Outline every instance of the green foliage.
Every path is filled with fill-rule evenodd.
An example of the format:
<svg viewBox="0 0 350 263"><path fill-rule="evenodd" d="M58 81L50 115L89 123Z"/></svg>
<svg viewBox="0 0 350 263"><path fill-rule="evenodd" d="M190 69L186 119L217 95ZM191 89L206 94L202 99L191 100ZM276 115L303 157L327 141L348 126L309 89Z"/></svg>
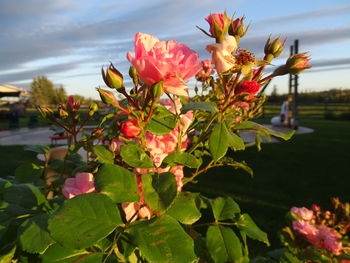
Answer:
<svg viewBox="0 0 350 263"><path fill-rule="evenodd" d="M194 252L194 243L191 237L187 235L181 226L176 220L169 216L164 215L164 216L147 221L137 223L130 228L129 233L131 237L131 241L138 246L142 254L149 262L156 263L168 263L175 262L188 263L197 262L197 257Z"/></svg>
<svg viewBox="0 0 350 263"><path fill-rule="evenodd" d="M209 149L212 156L215 161L219 160L221 158L226 154L229 144L229 133L225 124L226 123L217 123L213 129L209 139Z"/></svg>
<svg viewBox="0 0 350 263"><path fill-rule="evenodd" d="M157 211L162 212L166 210L170 206L174 200L177 194L177 184L174 175L168 172L167 173L155 174L142 174L142 188L145 200L147 204L153 211Z"/></svg>
<svg viewBox="0 0 350 263"><path fill-rule="evenodd" d="M192 168L197 168L200 166L201 162L192 155L188 153L184 152L175 152L170 154L162 161L165 163L169 165L173 164L178 165L183 165Z"/></svg>
<svg viewBox="0 0 350 263"><path fill-rule="evenodd" d="M64 202L61 208L49 219L49 230L53 239L65 247L77 249L85 248L91 246L108 235L119 225L123 224L119 211L114 205L112 200L105 195L92 193L88 194L82 194Z"/></svg>
<svg viewBox="0 0 350 263"><path fill-rule="evenodd" d="M162 135L170 133L175 127L176 123L177 125L177 120L176 115L171 112L161 105L160 105L155 108L155 112L151 120L148 124L147 127L147 131L148 131L156 135Z"/></svg>
<svg viewBox="0 0 350 263"><path fill-rule="evenodd" d="M270 244L267 237L267 234L260 229L251 218L248 214L242 214L239 218L237 222L237 227L242 231L246 233L250 238L263 242L267 245L269 246Z"/></svg>
<svg viewBox="0 0 350 263"><path fill-rule="evenodd" d="M136 168L153 168L153 162L152 160L143 149L141 149L140 145L132 142L131 142L121 147L121 152L120 154L124 161L129 165Z"/></svg>
<svg viewBox="0 0 350 263"><path fill-rule="evenodd" d="M215 220L223 220L232 219L236 217L236 215L240 213L240 208L236 202L231 198L229 197L225 198L221 197L218 197L212 201L212 208Z"/></svg>
<svg viewBox="0 0 350 263"><path fill-rule="evenodd" d="M166 213L176 219L183 224L191 225L200 219L201 215L199 208L197 206L197 201L199 197L198 196L199 194L187 192L180 192L175 199L169 210Z"/></svg>
<svg viewBox="0 0 350 263"><path fill-rule="evenodd" d="M54 243L54 240L51 238L47 229L47 224L49 216L45 214L37 216L28 219L23 222L18 229L18 238L20 242L22 249L27 252L32 253L38 253L43 254L50 245Z"/></svg>
<svg viewBox="0 0 350 263"><path fill-rule="evenodd" d="M96 155L97 156L97 160L103 163L112 164L114 163L115 154L108 149L107 148L106 146L100 145L97 145L93 146L93 151Z"/></svg>
<svg viewBox="0 0 350 263"><path fill-rule="evenodd" d="M190 102L185 104L184 104L182 108L181 109L181 113L183 114L189 111L198 110L214 113L218 111L217 110L215 103L209 102Z"/></svg>
<svg viewBox="0 0 350 263"><path fill-rule="evenodd" d="M244 259L242 249L241 243L239 239L232 229L219 225L214 226L209 226L207 233L207 246L211 256L215 263L220 263L231 262L235 263L244 262L249 262Z"/></svg>
<svg viewBox="0 0 350 263"><path fill-rule="evenodd" d="M105 164L99 169L98 174L95 179L95 187L98 192L105 194L111 198L115 203L130 202L139 201L140 198L137 184L135 174L126 169L117 165Z"/></svg>

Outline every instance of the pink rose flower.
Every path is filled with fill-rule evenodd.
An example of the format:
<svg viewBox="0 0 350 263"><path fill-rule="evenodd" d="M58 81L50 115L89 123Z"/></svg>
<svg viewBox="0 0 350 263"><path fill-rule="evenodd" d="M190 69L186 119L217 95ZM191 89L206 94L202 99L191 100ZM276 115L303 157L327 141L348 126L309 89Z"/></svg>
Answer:
<svg viewBox="0 0 350 263"><path fill-rule="evenodd" d="M312 243L313 243L314 246L322 249L326 249L330 251L335 255L340 255L343 248L342 247L342 243L337 240L341 238L341 235L335 230L326 226L322 225L323 226L320 226Z"/></svg>
<svg viewBox="0 0 350 263"><path fill-rule="evenodd" d="M151 35L147 34L137 33L134 40L135 50L135 56L134 58L130 52L127 53L127 58L135 68L141 80L148 85L152 85L162 80L164 81L164 92L176 95L184 96L188 96L187 87L184 81L194 76L200 70L200 66L197 53L185 45L172 40L168 41L162 41Z"/></svg>
<svg viewBox="0 0 350 263"><path fill-rule="evenodd" d="M62 189L62 192L65 197L69 199L74 197L75 196L86 193L90 193L95 192L94 181L94 179L93 174L89 173L77 173L75 177L76 178L70 178L66 179Z"/></svg>
<svg viewBox="0 0 350 263"><path fill-rule="evenodd" d="M137 121L135 120L127 120L121 124L121 128L120 129L121 131L126 137L131 138L135 137L136 136L141 132L141 128L138 125Z"/></svg>
<svg viewBox="0 0 350 263"><path fill-rule="evenodd" d="M311 221L313 219L314 215L313 211L308 209L304 207L299 208L295 207L292 207L291 210L292 213L296 215L302 219L306 221Z"/></svg>
<svg viewBox="0 0 350 263"><path fill-rule="evenodd" d="M301 234L306 236L308 238L312 238L316 235L317 231L317 228L309 223L305 221L301 220L297 220L292 222L292 226L295 231Z"/></svg>
<svg viewBox="0 0 350 263"><path fill-rule="evenodd" d="M232 68L235 64L235 61L233 55L232 57L232 53L236 51L237 47L237 43L235 38L232 36L227 36L222 43L214 43L216 44L207 45L206 50L210 53L212 53L212 62L215 66L216 72L221 73L227 71Z"/></svg>

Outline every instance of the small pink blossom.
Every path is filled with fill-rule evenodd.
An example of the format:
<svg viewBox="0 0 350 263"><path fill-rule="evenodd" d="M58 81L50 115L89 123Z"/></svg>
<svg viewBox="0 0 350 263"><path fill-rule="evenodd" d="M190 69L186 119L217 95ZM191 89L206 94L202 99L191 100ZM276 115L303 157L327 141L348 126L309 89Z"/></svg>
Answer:
<svg viewBox="0 0 350 263"><path fill-rule="evenodd" d="M308 238L312 238L316 235L317 231L317 228L313 225L312 225L308 222L301 220L297 220L292 222L292 226L295 231L301 234L306 236Z"/></svg>
<svg viewBox="0 0 350 263"><path fill-rule="evenodd" d="M89 173L77 173L75 177L76 178L67 178L65 182L62 189L62 192L65 197L69 199L74 197L75 196L86 193L90 193L95 192L94 182L94 178L93 174Z"/></svg>
<svg viewBox="0 0 350 263"><path fill-rule="evenodd" d="M341 238L341 235L335 230L329 227L322 225L321 225L318 230L316 234L315 238L312 242L314 246L322 249L326 249L330 251L335 255L340 255L343 248L342 247L342 243L337 240Z"/></svg>
<svg viewBox="0 0 350 263"><path fill-rule="evenodd" d="M227 71L232 68L235 64L235 60L232 54L237 48L237 44L236 39L232 36L226 36L226 37L222 43L217 43L209 45L207 45L206 50L210 53L212 54L212 62L215 66L216 72L221 73Z"/></svg>
<svg viewBox="0 0 350 263"><path fill-rule="evenodd" d="M292 207L291 210L292 213L296 215L302 219L306 221L310 221L314 218L314 214L313 211L308 209L304 207L299 208L295 207Z"/></svg>
<svg viewBox="0 0 350 263"><path fill-rule="evenodd" d="M211 60L209 59L205 60L203 60L201 61L202 69L198 72L196 76L197 80L201 81L205 81L214 71L211 66Z"/></svg>
<svg viewBox="0 0 350 263"><path fill-rule="evenodd" d="M187 86L184 81L194 76L200 69L198 54L185 45L172 40L168 41L162 41L151 35L147 34L137 33L134 40L135 50L135 58L129 51L127 55L128 60L133 64L141 80L148 85L152 85L162 80L164 81L164 92L181 96L188 96Z"/></svg>
<svg viewBox="0 0 350 263"><path fill-rule="evenodd" d="M125 143L123 141L119 140L116 138L112 139L112 140L109 145L109 148L112 152L119 153L121 148Z"/></svg>

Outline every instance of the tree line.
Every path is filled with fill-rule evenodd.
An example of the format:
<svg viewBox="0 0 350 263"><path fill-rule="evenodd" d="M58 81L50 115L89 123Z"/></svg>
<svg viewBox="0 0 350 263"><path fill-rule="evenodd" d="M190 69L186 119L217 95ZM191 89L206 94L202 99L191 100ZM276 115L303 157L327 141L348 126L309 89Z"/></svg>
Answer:
<svg viewBox="0 0 350 263"><path fill-rule="evenodd" d="M350 103L350 89L339 89L336 88L325 91L306 91L298 93L298 99L299 103L305 104L324 103ZM275 86L270 95L267 95L268 100L267 101L271 103L281 103L287 99L288 94L278 94Z"/></svg>
<svg viewBox="0 0 350 263"><path fill-rule="evenodd" d="M43 105L55 105L66 102L68 98L66 91L63 85L55 86L53 82L49 80L46 76L36 76L33 80L30 86L30 97L29 102L36 106L36 104ZM81 95L73 95L74 99L82 104L88 105L92 102L92 98L86 98Z"/></svg>

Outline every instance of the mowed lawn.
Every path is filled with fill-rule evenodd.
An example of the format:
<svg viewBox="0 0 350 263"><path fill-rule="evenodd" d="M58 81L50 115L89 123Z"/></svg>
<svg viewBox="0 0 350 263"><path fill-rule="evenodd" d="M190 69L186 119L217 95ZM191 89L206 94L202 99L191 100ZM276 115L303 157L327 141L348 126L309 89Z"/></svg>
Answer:
<svg viewBox="0 0 350 263"><path fill-rule="evenodd" d="M248 212L260 227L268 233L273 249L280 246L276 233L285 225L285 213L293 206L308 206L315 203L325 207L329 207L331 197L338 196L344 201L350 201L350 121L335 121L319 119L301 119L301 125L315 129L314 133L294 136L289 142L262 144L262 151L258 152L255 147L243 152L232 153L232 157L238 160L244 160L254 169L254 177L250 177L246 172L229 168L219 168L210 170L205 174L199 175L197 184L186 185L186 188L192 191L199 191L208 196L214 197L220 195L227 195L233 197L240 205L243 212ZM0 160L1 176L11 175L16 167L22 162L35 160L35 154L23 151L23 146L0 146ZM264 245L252 244L258 253L265 251Z"/></svg>

